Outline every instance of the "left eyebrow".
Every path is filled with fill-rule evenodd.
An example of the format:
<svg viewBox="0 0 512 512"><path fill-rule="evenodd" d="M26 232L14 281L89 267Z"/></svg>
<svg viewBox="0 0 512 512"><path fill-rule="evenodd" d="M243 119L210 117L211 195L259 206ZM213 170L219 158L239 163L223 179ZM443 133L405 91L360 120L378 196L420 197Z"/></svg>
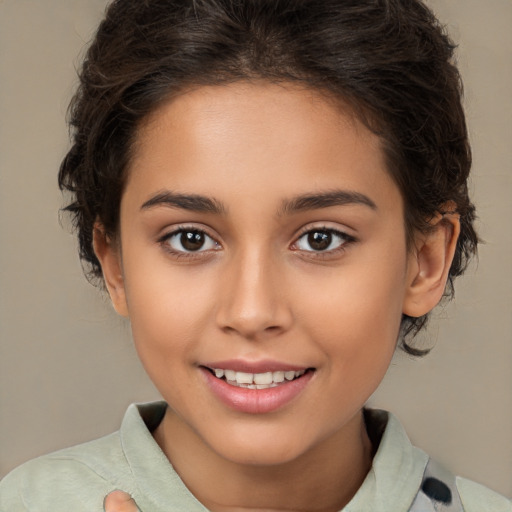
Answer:
<svg viewBox="0 0 512 512"><path fill-rule="evenodd" d="M216 199L200 195L192 194L181 194L168 191L162 191L151 198L142 204L141 209L142 210L153 208L159 206L163 206L181 209L203 213L224 214L226 210L223 204Z"/></svg>
<svg viewBox="0 0 512 512"><path fill-rule="evenodd" d="M368 207L373 210L378 209L375 203L367 196L358 192L346 190L335 190L320 193L300 195L290 200L284 201L279 211L279 215L290 214L303 211L355 204L363 205Z"/></svg>

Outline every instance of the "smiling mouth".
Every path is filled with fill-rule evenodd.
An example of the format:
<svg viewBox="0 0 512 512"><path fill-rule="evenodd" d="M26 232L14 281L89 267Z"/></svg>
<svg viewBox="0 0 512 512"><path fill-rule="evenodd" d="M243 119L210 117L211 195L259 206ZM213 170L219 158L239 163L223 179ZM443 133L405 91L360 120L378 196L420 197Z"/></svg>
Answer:
<svg viewBox="0 0 512 512"><path fill-rule="evenodd" d="M261 390L276 387L301 378L306 372L315 371L311 368L295 371L278 371L258 373L250 373L225 369L211 368L205 368L217 378L224 381L231 386L243 388Z"/></svg>

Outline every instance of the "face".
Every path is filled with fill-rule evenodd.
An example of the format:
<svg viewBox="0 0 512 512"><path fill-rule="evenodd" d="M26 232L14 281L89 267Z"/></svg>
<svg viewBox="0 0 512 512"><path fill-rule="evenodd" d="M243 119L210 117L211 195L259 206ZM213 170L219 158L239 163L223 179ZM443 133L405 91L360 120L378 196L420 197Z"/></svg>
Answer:
<svg viewBox="0 0 512 512"><path fill-rule="evenodd" d="M189 429L212 451L231 461L259 464L276 463L294 459L345 428L382 380L395 348L402 312L407 308L418 259L406 251L402 197L387 171L378 138L344 110L319 94L292 86L239 83L227 86L203 87L186 93L158 109L140 129L121 205L119 272L103 267L116 309L130 318L136 348L150 377L184 428Z"/></svg>

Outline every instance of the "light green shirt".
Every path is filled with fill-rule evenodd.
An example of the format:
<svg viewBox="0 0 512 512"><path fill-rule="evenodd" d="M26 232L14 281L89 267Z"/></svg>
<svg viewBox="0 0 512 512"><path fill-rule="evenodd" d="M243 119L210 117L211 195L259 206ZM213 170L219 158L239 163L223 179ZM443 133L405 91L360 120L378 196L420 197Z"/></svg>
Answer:
<svg viewBox="0 0 512 512"><path fill-rule="evenodd" d="M0 482L0 512L102 512L104 497L112 491L119 489L131 494L142 512L207 512L206 508L191 494L153 438L151 432L162 419L166 405L162 402L140 405L132 405L128 408L119 431L106 437L47 455L28 462L13 471ZM370 411L366 413L367 424L385 422L384 431L371 469L361 487L342 512L407 512L421 484L428 458L425 453L411 444L401 425L393 415L379 411ZM457 476L457 487L466 512L512 512L512 504L505 498L484 487Z"/></svg>

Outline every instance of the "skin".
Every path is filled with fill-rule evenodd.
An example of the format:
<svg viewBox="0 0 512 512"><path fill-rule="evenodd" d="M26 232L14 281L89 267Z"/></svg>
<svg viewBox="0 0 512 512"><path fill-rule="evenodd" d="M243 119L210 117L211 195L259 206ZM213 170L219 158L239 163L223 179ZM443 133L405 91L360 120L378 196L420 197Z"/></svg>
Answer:
<svg viewBox="0 0 512 512"><path fill-rule="evenodd" d="M362 408L384 376L395 349L402 313L418 317L430 311L442 297L459 230L457 215L435 217L431 234L417 235L411 250L407 252L402 195L387 171L379 139L344 108L316 92L289 85L241 83L192 89L157 109L140 127L121 205L120 232L114 241L106 237L99 222L94 233L95 247L115 309L130 319L136 348L149 375L170 407L154 436L189 489L211 511L338 511L350 501L371 467L372 448L364 426ZM206 384L201 364L229 359L248 361L274 360L314 370L313 377L296 397L277 410L259 415L233 410L217 398ZM195 211L161 202L163 192L209 197L219 211ZM350 192L351 201L297 209L296 197L322 195L335 191ZM185 252L176 229L202 230L209 236L199 251ZM307 235L312 231L332 238L327 250L314 250ZM106 512L136 511L133 502L107 502Z"/></svg>
<svg viewBox="0 0 512 512"><path fill-rule="evenodd" d="M117 490L112 492L105 498L104 503L104 508L105 512L139 512L137 506L134 500L129 496L131 495L119 490Z"/></svg>

